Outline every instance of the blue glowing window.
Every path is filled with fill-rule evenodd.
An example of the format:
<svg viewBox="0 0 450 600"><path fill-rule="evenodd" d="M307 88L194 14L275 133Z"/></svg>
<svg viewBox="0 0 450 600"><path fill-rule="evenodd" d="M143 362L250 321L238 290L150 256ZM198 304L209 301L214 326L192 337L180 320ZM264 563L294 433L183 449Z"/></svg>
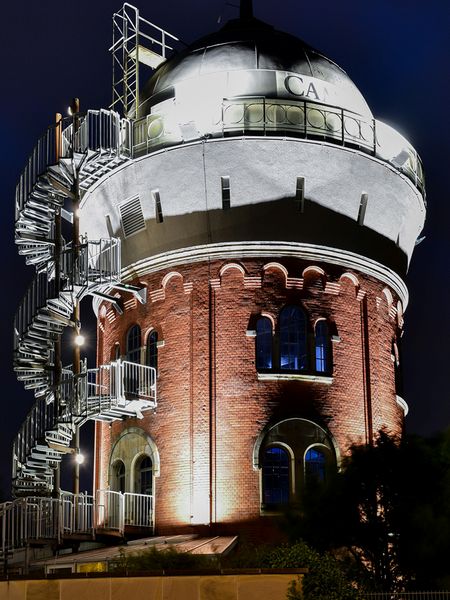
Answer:
<svg viewBox="0 0 450 600"><path fill-rule="evenodd" d="M303 310L297 306L285 306L280 313L280 365L281 369L300 371L307 369L307 348L306 319Z"/></svg>
<svg viewBox="0 0 450 600"><path fill-rule="evenodd" d="M315 367L317 372L324 373L329 371L329 338L327 322L324 319L317 322L315 329Z"/></svg>
<svg viewBox="0 0 450 600"><path fill-rule="evenodd" d="M274 505L287 504L289 501L289 456L287 451L279 447L269 447L264 453L262 468L263 490L263 502L267 505Z"/></svg>
<svg viewBox="0 0 450 600"><path fill-rule="evenodd" d="M326 463L325 454L316 448L312 448L308 450L305 456L305 475L307 480L311 480L313 479L317 481L323 482L325 478Z"/></svg>
<svg viewBox="0 0 450 600"><path fill-rule="evenodd" d="M266 317L262 317L258 319L256 326L256 369L268 369L272 368L272 325L270 319Z"/></svg>

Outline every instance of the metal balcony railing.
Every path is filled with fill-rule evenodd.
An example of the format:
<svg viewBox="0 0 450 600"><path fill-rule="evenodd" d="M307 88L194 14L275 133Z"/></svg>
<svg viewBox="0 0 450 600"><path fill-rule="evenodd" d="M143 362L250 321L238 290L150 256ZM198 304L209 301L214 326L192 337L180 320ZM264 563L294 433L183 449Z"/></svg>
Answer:
<svg viewBox="0 0 450 600"><path fill-rule="evenodd" d="M210 120L207 114L202 116L203 124L192 122L187 135L185 121L177 115L177 105L165 106L164 113L155 112L134 122L133 157L149 153L164 147L207 137L222 137L248 135L283 136L317 139L346 146L350 146L389 163L409 178L424 195L424 177L421 159L411 144L395 130L382 122L367 118L345 109L303 100L290 101L270 99L263 97L240 97L224 99L218 115L216 109L212 106Z"/></svg>
<svg viewBox="0 0 450 600"><path fill-rule="evenodd" d="M87 382L88 388L87 396L89 402L95 402L97 401L101 403L105 400L113 400L116 406L125 406L127 403L138 400L153 406L156 406L156 370L152 367L127 361L123 361L119 359L107 365L103 365L95 369L89 369Z"/></svg>
<svg viewBox="0 0 450 600"><path fill-rule="evenodd" d="M144 411L154 409L157 401L156 374L155 368L119 360L110 364L87 370L85 361L81 366L81 374L74 376L70 368L63 369L60 382L50 395L43 395L38 397L22 425L14 441L13 448L13 477L16 494L33 490L32 482L35 481L35 489L45 493L51 491L54 471L72 440L74 428L79 427L88 420L100 420L110 422L127 416L141 418Z"/></svg>
<svg viewBox="0 0 450 600"><path fill-rule="evenodd" d="M65 284L64 290L79 288L77 294L78 299L95 287L110 286L121 282L121 265L120 238L111 238L96 240L88 240L83 237L77 250L77 259L74 258L73 245L70 243L66 245L62 253L61 262L61 269Z"/></svg>
<svg viewBox="0 0 450 600"><path fill-rule="evenodd" d="M69 492L62 492L59 498L31 496L0 504L1 553L5 556L7 552L23 547L31 543L43 543L50 541L61 541L64 536L81 535L94 537L95 529L116 531L123 534L126 527L142 527L154 529L154 509L153 496L140 494L114 492L110 490L98 490L95 496L84 493L75 495Z"/></svg>
<svg viewBox="0 0 450 600"><path fill-rule="evenodd" d="M22 302L16 315L14 324L15 348L15 365L24 380L33 380L33 371L44 371L50 360L50 353L55 341L69 323L73 309L75 298L80 299L85 295L106 286L121 282L120 240L115 238L92 241L82 240L76 260L71 244L66 245L62 253L61 261L61 274L59 282L55 279L54 265L51 261L36 275Z"/></svg>
<svg viewBox="0 0 450 600"><path fill-rule="evenodd" d="M95 505L93 495L83 494L75 495L69 492L62 492L60 498L61 512L62 518L61 523L62 535L85 534L93 534L94 530L94 515Z"/></svg>
<svg viewBox="0 0 450 600"><path fill-rule="evenodd" d="M152 495L145 495L125 492L125 493L109 490L98 490L96 496L96 528L118 530L122 535L126 526L136 527L154 528L154 499Z"/></svg>

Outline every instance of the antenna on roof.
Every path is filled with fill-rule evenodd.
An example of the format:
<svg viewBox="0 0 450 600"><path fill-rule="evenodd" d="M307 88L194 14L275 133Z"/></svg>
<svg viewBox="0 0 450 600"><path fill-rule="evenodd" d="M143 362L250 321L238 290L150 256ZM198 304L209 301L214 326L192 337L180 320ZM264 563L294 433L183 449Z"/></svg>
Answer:
<svg viewBox="0 0 450 600"><path fill-rule="evenodd" d="M240 5L240 19L243 20L249 20L253 18L253 4L252 0L241 0Z"/></svg>

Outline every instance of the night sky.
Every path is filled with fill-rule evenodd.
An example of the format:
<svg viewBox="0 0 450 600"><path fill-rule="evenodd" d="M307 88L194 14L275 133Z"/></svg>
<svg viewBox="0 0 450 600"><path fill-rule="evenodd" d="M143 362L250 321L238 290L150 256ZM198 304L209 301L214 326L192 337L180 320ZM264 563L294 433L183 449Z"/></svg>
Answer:
<svg viewBox="0 0 450 600"><path fill-rule="evenodd" d="M405 316L404 355L405 399L411 408L407 421L407 431L427 435L450 426L449 362L450 312L450 238L449 234L450 202L446 181L450 167L450 12L448 0L386 0L356 1L254 0L255 16L303 39L332 59L345 69L364 95L376 118L391 124L413 144L424 161L427 185L428 216L424 232L426 239L416 248L407 280L410 293L410 303ZM12 371L12 331L14 314L33 276L33 268L25 266L14 245L14 191L21 171L37 139L53 121L55 112L66 113L71 97L79 96L82 109L108 107L111 96L111 59L108 51L111 41L111 13L121 7L119 2L102 0L70 2L45 0L41 2L10 2L2 8L2 86L0 119L2 147L0 168L2 189L0 209L3 292L1 296L1 399L3 407L0 441L0 486L7 495L9 491L11 443L34 400L33 392L25 392ZM238 15L237 8L221 0L170 0L148 2L136 0L142 15L188 43L217 29L219 16L222 23ZM89 340L91 351L95 344L93 331ZM89 306L84 302L85 316Z"/></svg>

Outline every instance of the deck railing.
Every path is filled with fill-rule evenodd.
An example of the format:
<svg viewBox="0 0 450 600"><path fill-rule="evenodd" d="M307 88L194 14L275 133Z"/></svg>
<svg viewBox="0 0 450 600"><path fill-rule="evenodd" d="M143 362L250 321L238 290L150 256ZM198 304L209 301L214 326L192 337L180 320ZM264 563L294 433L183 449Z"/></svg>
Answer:
<svg viewBox="0 0 450 600"><path fill-rule="evenodd" d="M123 534L125 526L130 526L146 528L154 528L154 509L153 496L126 492L125 493L109 490L98 490L96 497L96 528L116 530Z"/></svg>
<svg viewBox="0 0 450 600"><path fill-rule="evenodd" d="M202 124L191 122L188 127L181 118L178 118L176 104L164 106L164 112L158 113L157 109L151 114L133 123L133 156L139 156L164 147L207 137L225 137L245 135L284 136L317 139L355 148L389 163L409 178L422 193L424 193L424 178L421 160L414 148L404 137L391 127L377 120L337 107L304 100L279 100L262 97L239 97L224 99L218 116L212 116L216 111L211 108L211 118L202 115Z"/></svg>
<svg viewBox="0 0 450 600"><path fill-rule="evenodd" d="M83 535L93 537L95 529L116 531L123 534L126 527L139 527L152 529L154 524L153 496L138 494L116 492L109 490L98 490L95 497L83 493L76 495L63 491L59 498L31 496L0 504L0 514L1 550L3 553L31 544L44 544L50 541L60 541L64 536Z"/></svg>
<svg viewBox="0 0 450 600"><path fill-rule="evenodd" d="M88 390L87 395L89 406L92 410L97 402L99 407L104 406L108 400L112 400L115 406L126 406L127 403L135 400L142 401L152 404L156 404L156 370L152 367L127 361L123 361L119 359L107 365L103 365L97 368L88 370L87 381Z"/></svg>

